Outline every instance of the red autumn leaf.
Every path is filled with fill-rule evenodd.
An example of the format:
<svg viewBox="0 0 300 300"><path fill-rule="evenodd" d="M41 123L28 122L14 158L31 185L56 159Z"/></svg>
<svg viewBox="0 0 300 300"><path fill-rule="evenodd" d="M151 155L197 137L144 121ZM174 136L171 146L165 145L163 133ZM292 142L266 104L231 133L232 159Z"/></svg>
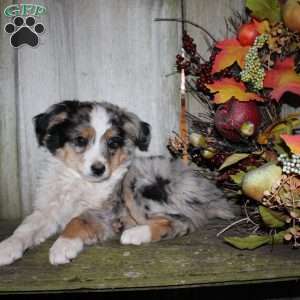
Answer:
<svg viewBox="0 0 300 300"><path fill-rule="evenodd" d="M292 153L296 154L300 154L300 135L294 135L282 134L281 137L292 152Z"/></svg>
<svg viewBox="0 0 300 300"><path fill-rule="evenodd" d="M214 96L214 102L217 104L225 103L226 102L232 98L234 98L240 101L248 101L253 100L262 101L262 100L259 95L258 95L254 93L246 92L246 88L244 84L245 83L235 81L234 79L230 78L224 78L215 82L211 84L206 84L206 85L210 90L213 93L217 92Z"/></svg>
<svg viewBox="0 0 300 300"><path fill-rule="evenodd" d="M291 92L300 95L300 76L296 73L294 68L295 66L294 60L291 56L281 61L278 59L275 64L273 68L267 71L264 81L264 88L272 88L271 97L279 101L285 92Z"/></svg>
<svg viewBox="0 0 300 300"><path fill-rule="evenodd" d="M234 63L237 62L240 67L243 68L245 61L245 57L249 49L249 46L242 46L238 40L236 39L226 39L226 40L219 42L216 43L215 47L216 47L221 50L217 53L217 54L214 61L212 69L212 73L215 73L220 71L230 66Z"/></svg>

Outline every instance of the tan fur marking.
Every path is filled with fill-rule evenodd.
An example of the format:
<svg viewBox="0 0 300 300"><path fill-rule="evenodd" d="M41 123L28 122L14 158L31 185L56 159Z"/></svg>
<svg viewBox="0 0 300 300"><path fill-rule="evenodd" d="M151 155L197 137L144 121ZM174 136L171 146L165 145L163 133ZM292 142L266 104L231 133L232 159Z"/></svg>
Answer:
<svg viewBox="0 0 300 300"><path fill-rule="evenodd" d="M81 153L77 153L72 146L71 146L67 144L66 143L64 147L59 149L56 151L56 155L60 160L64 161L66 165L78 171L79 171L80 167L83 163L83 156Z"/></svg>
<svg viewBox="0 0 300 300"><path fill-rule="evenodd" d="M94 128L90 127L85 127L81 129L80 134L83 137L89 140L93 140L96 134L96 132Z"/></svg>
<svg viewBox="0 0 300 300"><path fill-rule="evenodd" d="M115 170L128 158L126 154L125 154L123 149L119 148L121 149L117 149L117 150L111 158L109 163L110 167L110 171L111 173Z"/></svg>
<svg viewBox="0 0 300 300"><path fill-rule="evenodd" d="M150 220L149 221L148 225L149 224L151 232L151 237L152 241L159 241L165 235L169 233L172 228L171 221L163 218L154 218Z"/></svg>
<svg viewBox="0 0 300 300"><path fill-rule="evenodd" d="M79 218L73 218L67 225L61 235L62 237L71 239L78 238L82 239L83 241L87 241L96 239L100 236L103 235L103 230L100 224L97 224L89 223Z"/></svg>
<svg viewBox="0 0 300 300"><path fill-rule="evenodd" d="M54 116L53 116L48 125L48 128L50 128L56 124L57 124L63 121L67 118L67 114L64 112L58 114Z"/></svg>
<svg viewBox="0 0 300 300"><path fill-rule="evenodd" d="M114 136L114 130L111 128L107 130L102 137L102 139L106 139L107 140Z"/></svg>
<svg viewBox="0 0 300 300"><path fill-rule="evenodd" d="M147 221L140 207L137 206L134 200L133 194L129 186L124 183L123 196L124 201L129 215L130 216L129 220L131 219L132 221L133 219L136 224L145 224L146 220ZM125 224L125 226L126 228L126 225L130 225L130 222L129 224ZM125 219L124 219L125 221L127 220Z"/></svg>

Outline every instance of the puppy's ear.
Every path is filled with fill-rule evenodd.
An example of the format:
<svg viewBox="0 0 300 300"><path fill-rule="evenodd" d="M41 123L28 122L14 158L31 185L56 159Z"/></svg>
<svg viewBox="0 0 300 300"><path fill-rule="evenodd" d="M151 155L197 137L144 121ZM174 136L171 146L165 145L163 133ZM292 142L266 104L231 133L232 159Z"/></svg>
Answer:
<svg viewBox="0 0 300 300"><path fill-rule="evenodd" d="M127 138L129 138L134 144L136 146L142 151L147 151L151 140L151 127L148 123L144 122L134 113L130 112L110 103L102 102L101 105L107 110L111 117L111 121L113 125L122 129L125 133Z"/></svg>
<svg viewBox="0 0 300 300"><path fill-rule="evenodd" d="M46 136L49 123L49 118L48 114L44 113L41 113L33 118L34 127L37 139L39 146L42 146L44 143L45 136Z"/></svg>
<svg viewBox="0 0 300 300"><path fill-rule="evenodd" d="M128 112L126 113L127 121L124 127L129 137L133 140L135 145L142 151L147 151L151 140L151 127L148 123L141 121L139 117L138 116L132 113Z"/></svg>
<svg viewBox="0 0 300 300"><path fill-rule="evenodd" d="M42 113L38 115L33 118L34 127L38 143L41 146L46 146L46 138L48 134L50 129L59 124L65 121L67 117L66 107L63 101L62 103L56 104L52 106L44 113Z"/></svg>
<svg viewBox="0 0 300 300"><path fill-rule="evenodd" d="M151 140L151 127L148 123L141 121L140 124L140 128L139 133L136 144L141 151L147 151Z"/></svg>

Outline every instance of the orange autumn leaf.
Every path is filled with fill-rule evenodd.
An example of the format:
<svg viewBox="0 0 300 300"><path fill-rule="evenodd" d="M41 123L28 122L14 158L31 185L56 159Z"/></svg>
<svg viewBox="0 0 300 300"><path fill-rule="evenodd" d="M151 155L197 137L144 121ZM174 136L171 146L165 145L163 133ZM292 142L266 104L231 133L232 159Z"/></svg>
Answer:
<svg viewBox="0 0 300 300"><path fill-rule="evenodd" d="M217 104L225 103L234 97L236 99L240 101L248 101L253 100L262 101L262 99L257 94L249 92L246 92L246 88L244 84L245 83L235 81L234 79L230 78L224 78L215 82L211 84L206 84L206 85L210 90L212 93L216 93L214 96L214 102Z"/></svg>
<svg viewBox="0 0 300 300"><path fill-rule="evenodd" d="M242 46L238 40L236 39L226 39L226 40L219 42L216 43L215 47L216 47L221 50L217 53L217 54L214 61L212 69L212 73L215 73L220 71L230 66L234 63L237 62L240 67L243 68L245 63L245 57L250 47L248 46Z"/></svg>
<svg viewBox="0 0 300 300"><path fill-rule="evenodd" d="M278 59L275 64L273 68L267 71L264 81L264 88L272 88L271 97L279 101L285 92L291 92L300 95L300 75L296 73L294 68L295 66L294 60L291 56L281 61Z"/></svg>
<svg viewBox="0 0 300 300"><path fill-rule="evenodd" d="M300 154L300 135L294 135L282 134L281 137L292 152L292 153L296 154Z"/></svg>

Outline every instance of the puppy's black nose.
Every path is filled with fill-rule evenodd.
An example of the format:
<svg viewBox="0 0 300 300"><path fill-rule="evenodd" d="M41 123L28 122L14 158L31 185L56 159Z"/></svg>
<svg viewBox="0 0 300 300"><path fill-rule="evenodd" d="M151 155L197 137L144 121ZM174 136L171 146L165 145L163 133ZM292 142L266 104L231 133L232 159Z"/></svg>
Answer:
<svg viewBox="0 0 300 300"><path fill-rule="evenodd" d="M94 175L96 176L100 176L104 173L106 168L105 169L105 164L104 166L101 162L98 162L94 163L91 167L91 169Z"/></svg>

